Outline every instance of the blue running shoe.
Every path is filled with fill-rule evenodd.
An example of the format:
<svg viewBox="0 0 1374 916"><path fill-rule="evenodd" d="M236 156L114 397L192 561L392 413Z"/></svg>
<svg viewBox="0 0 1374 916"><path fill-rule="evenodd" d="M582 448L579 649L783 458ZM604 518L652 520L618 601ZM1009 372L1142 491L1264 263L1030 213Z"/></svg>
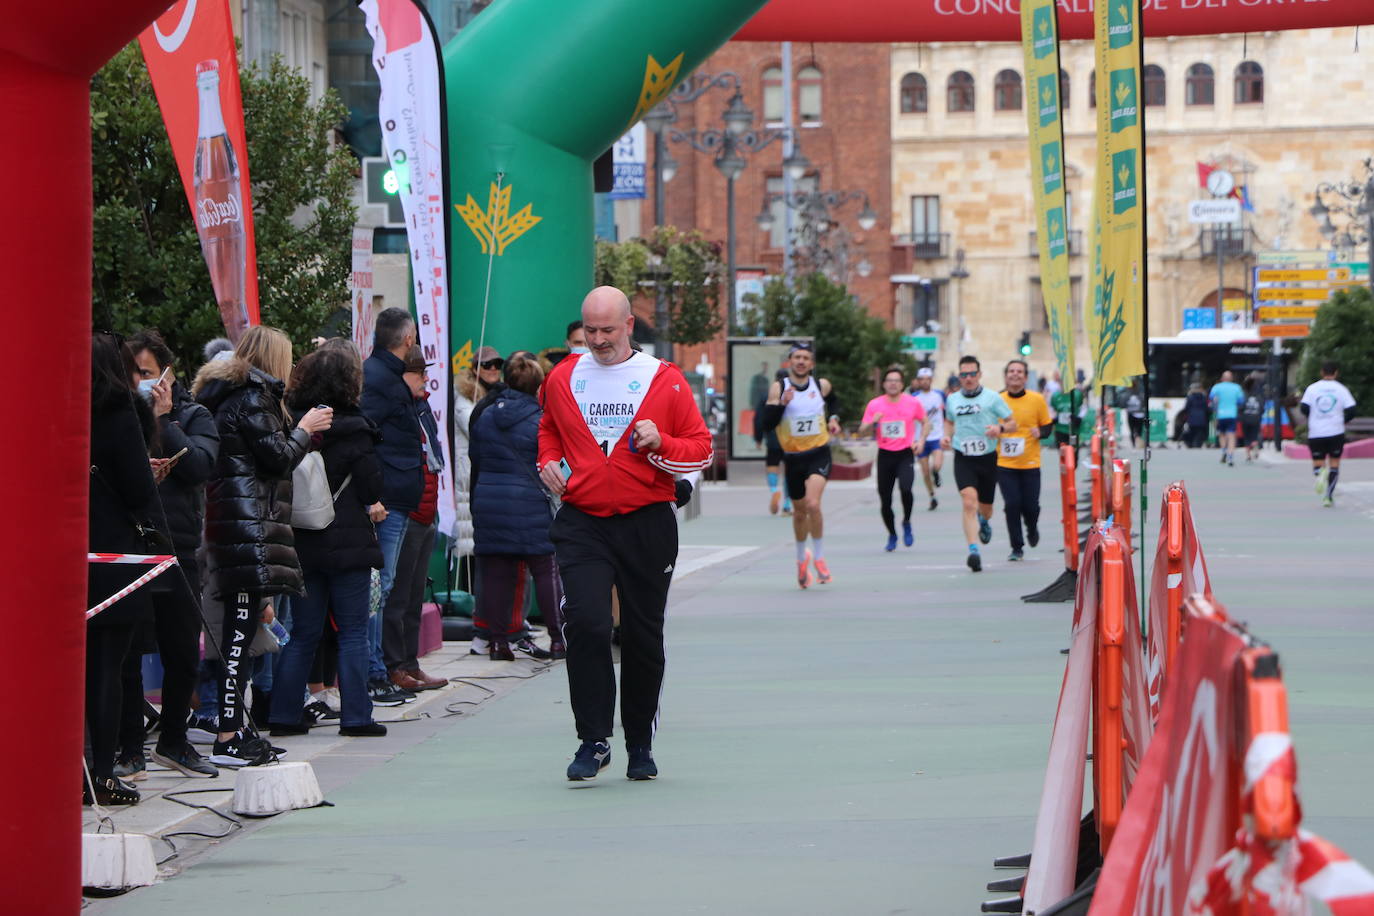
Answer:
<svg viewBox="0 0 1374 916"><path fill-rule="evenodd" d="M596 741L584 740L575 755L567 770L567 778L571 781L583 781L595 779L601 770L609 766L611 754L607 741Z"/></svg>
<svg viewBox="0 0 1374 916"><path fill-rule="evenodd" d="M982 544L989 544L993 533L992 528L988 520L979 516L979 538Z"/></svg>
<svg viewBox="0 0 1374 916"><path fill-rule="evenodd" d="M890 534L888 538L884 549L887 552L894 552L897 545L897 536L894 534Z"/></svg>
<svg viewBox="0 0 1374 916"><path fill-rule="evenodd" d="M658 770L649 746L627 746L628 764L626 774L628 779L636 781L653 780L658 776Z"/></svg>
<svg viewBox="0 0 1374 916"><path fill-rule="evenodd" d="M914 543L914 536L910 522L903 522L903 539L905 547L911 547Z"/></svg>

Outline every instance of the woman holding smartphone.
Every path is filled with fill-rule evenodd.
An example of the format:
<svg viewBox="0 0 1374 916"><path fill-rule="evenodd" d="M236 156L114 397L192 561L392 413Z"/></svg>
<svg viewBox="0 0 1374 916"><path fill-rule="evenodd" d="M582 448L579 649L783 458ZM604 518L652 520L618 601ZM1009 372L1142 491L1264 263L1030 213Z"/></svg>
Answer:
<svg viewBox="0 0 1374 916"><path fill-rule="evenodd" d="M224 663L220 686L220 722L210 761L216 765L236 767L263 763L270 759L271 747L259 737L244 735L244 700L249 672L247 652L267 601L278 594L301 595L303 579L291 525L291 473L311 447L311 437L330 428L333 412L328 406L308 410L293 427L283 405L284 381L292 370L291 341L280 330L259 326L248 329L238 343L232 358L211 361L201 368L192 387L197 399L213 413L220 436L220 451L207 487L205 535L211 569L208 590L224 598L226 609L219 647Z"/></svg>
<svg viewBox="0 0 1374 916"><path fill-rule="evenodd" d="M306 687L316 650L331 612L338 629L338 685L341 700L340 735L358 737L385 736L387 727L373 721L367 678L370 650L368 627L371 569L380 569L384 561L372 521L386 512L380 505L384 479L375 448L381 432L359 409L363 378L360 351L349 340L334 338L303 359L292 375L286 403L293 416L304 418L318 404L333 408L332 425L319 436L321 453L334 505L334 520L322 530L295 529L296 549L304 575L305 595L292 601L292 637L277 661L269 720L271 736L305 734L310 726L302 720Z"/></svg>

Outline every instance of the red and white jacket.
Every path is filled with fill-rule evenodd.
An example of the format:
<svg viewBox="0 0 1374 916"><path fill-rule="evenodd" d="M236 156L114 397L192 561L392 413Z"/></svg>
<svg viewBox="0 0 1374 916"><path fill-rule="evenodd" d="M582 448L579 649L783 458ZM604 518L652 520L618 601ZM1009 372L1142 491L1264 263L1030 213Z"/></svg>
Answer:
<svg viewBox="0 0 1374 916"><path fill-rule="evenodd" d="M572 471L562 500L595 517L625 514L655 503L675 501L675 477L705 468L713 459L713 444L686 378L677 366L662 360L629 429L605 455L585 422L572 392L571 377L578 358L561 360L549 374L539 395L543 411L539 432L538 468L565 458ZM654 422L663 442L653 453L630 450L634 424L646 419Z"/></svg>

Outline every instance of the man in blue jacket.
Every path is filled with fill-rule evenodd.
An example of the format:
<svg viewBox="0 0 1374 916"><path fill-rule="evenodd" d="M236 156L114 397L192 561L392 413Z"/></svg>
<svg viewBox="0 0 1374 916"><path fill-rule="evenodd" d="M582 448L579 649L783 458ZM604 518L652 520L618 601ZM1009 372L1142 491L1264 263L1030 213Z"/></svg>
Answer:
<svg viewBox="0 0 1374 916"><path fill-rule="evenodd" d="M404 379L405 357L416 341L416 324L407 310L391 306L377 314L373 351L364 364L364 385L360 407L364 415L378 427L383 438L375 449L382 465L384 518L375 519L384 564L381 574L381 603L384 608L395 580L396 569L410 513L418 509L424 487L423 454L420 423L411 389ZM391 684L383 658L380 615L373 615L368 624L372 655L368 673L369 691L374 704L395 706L414 695Z"/></svg>

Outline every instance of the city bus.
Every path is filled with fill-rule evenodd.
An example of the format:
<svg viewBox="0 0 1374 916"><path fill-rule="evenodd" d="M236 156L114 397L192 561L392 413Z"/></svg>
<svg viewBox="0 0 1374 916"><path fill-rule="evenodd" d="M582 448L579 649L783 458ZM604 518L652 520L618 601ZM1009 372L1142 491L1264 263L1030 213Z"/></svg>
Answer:
<svg viewBox="0 0 1374 916"><path fill-rule="evenodd" d="M1151 441L1174 437L1176 417L1183 408L1189 388L1196 382L1206 391L1218 381L1223 371L1230 370L1236 382L1241 383L1252 374L1262 378L1268 375L1270 355L1257 330L1250 328L1229 329L1189 329L1171 337L1150 337L1148 341L1147 368L1149 375ZM1288 355L1284 353L1278 374L1279 395L1284 394ZM1262 435L1266 439L1272 438L1272 405L1266 405L1266 418ZM1286 438L1293 435L1287 418L1283 416L1283 433Z"/></svg>

